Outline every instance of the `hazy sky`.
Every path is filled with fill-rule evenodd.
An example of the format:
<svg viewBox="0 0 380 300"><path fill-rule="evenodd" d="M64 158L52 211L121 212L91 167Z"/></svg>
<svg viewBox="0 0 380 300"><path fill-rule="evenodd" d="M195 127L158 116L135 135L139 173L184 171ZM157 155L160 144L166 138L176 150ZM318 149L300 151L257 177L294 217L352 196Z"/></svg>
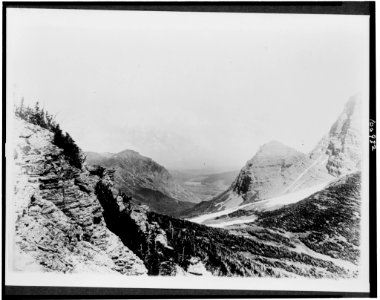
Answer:
<svg viewBox="0 0 380 300"><path fill-rule="evenodd" d="M69 132L83 150L101 152L118 152L125 149L133 149L170 168L198 168L202 167L239 168L254 155L260 145L271 140L278 140L303 152L309 152L327 131L343 109L344 104L352 94L368 91L368 16L195 13L57 10L7 9L7 73L8 101L18 100L23 96L28 104L38 101L52 113L58 113L57 118L63 129Z"/></svg>

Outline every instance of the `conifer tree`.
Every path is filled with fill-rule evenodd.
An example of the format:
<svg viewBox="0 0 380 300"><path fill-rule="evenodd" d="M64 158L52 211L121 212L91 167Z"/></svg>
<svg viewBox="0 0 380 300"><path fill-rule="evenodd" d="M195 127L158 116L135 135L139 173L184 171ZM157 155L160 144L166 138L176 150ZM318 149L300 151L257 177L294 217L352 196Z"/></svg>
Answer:
<svg viewBox="0 0 380 300"><path fill-rule="evenodd" d="M54 133L53 142L55 145L63 149L63 153L67 158L69 160L70 164L81 169L84 159L79 148L75 142L72 138L68 133L64 134L61 129L59 125L54 121L54 117L42 108L41 109L38 101L33 108L28 106L24 106L24 99L22 98L20 105L17 107L16 105L15 112L16 116L32 124L40 126L53 132Z"/></svg>

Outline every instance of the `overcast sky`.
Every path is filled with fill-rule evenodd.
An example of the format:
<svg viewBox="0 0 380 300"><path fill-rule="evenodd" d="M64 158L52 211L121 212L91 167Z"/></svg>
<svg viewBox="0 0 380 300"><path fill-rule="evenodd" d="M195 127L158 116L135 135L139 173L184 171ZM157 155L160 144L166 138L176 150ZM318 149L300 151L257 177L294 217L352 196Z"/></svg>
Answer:
<svg viewBox="0 0 380 300"><path fill-rule="evenodd" d="M277 140L304 152L310 151L327 131L340 113L349 97L359 92L366 94L368 90L368 16L195 13L11 9L7 9L7 72L8 102L23 97L28 104L38 101L53 114L58 113L57 118L64 130L69 132L83 150L101 152L118 152L125 149L133 149L169 168L189 168L216 167L222 169L240 169L266 141Z"/></svg>

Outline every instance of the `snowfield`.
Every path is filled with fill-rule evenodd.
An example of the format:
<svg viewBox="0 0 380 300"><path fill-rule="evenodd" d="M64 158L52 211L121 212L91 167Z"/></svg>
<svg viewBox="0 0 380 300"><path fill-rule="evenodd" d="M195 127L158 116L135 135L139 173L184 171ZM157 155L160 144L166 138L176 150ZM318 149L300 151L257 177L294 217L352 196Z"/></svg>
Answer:
<svg viewBox="0 0 380 300"><path fill-rule="evenodd" d="M267 199L252 203L247 204L217 212L203 215L193 218L187 220L195 223L202 224L212 227L224 227L233 225L253 222L257 217L253 215L254 211L269 211L274 210L286 205L298 202L323 189L330 181L314 186L280 196ZM221 222L217 220L212 220L218 217L224 216L234 212L242 209L247 210L252 210L252 216L248 217L242 217L227 221Z"/></svg>
<svg viewBox="0 0 380 300"><path fill-rule="evenodd" d="M296 178L293 183L288 186L285 190L284 193L288 193L288 192L293 190L293 191L300 185L300 181L302 177L308 173L313 167L319 164L324 165L327 163L328 158L324 159L321 157L320 157L317 159Z"/></svg>
<svg viewBox="0 0 380 300"><path fill-rule="evenodd" d="M290 193L280 196L260 201L252 204L252 209L260 211L269 211L274 210L286 205L298 202L323 189L323 188L327 186L330 181L314 186Z"/></svg>
<svg viewBox="0 0 380 300"><path fill-rule="evenodd" d="M201 224L207 220L211 219L228 214L229 214L236 211L248 206L252 205L251 203L249 204L247 204L239 206L233 208L229 208L224 210L213 213L202 215L194 218L188 219L187 220L192 222Z"/></svg>
<svg viewBox="0 0 380 300"><path fill-rule="evenodd" d="M229 221L226 221L218 223L213 223L207 224L208 223L203 224L206 225L210 227L219 228L223 228L229 226L240 224L250 223L255 221L257 218L256 214L252 216L248 217L243 217Z"/></svg>

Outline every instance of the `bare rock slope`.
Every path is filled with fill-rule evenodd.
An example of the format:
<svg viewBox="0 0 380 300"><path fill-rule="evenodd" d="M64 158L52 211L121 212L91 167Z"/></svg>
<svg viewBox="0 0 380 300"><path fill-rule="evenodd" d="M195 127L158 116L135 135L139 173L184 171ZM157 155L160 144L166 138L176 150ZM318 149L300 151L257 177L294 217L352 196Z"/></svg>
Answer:
<svg viewBox="0 0 380 300"><path fill-rule="evenodd" d="M343 111L328 133L317 145L310 155L311 158L326 161L325 166L329 174L337 177L360 170L362 148L361 150L361 135L360 128L361 102L359 96L354 96L347 102Z"/></svg>
<svg viewBox="0 0 380 300"><path fill-rule="evenodd" d="M62 154L62 150L52 143L53 133L40 127L16 118L15 122L14 139L15 143L14 158L15 165L13 170L14 188L14 196L8 204L13 206L15 213L14 225L15 229L14 252L13 266L15 270L33 270L63 272L64 273L83 272L117 273L127 275L139 275L146 274L147 270L141 259L126 247L119 238L107 228L103 216L103 209L95 193L95 185L102 180L108 180L112 183L112 172L108 172L104 169L85 167L81 170L71 166ZM108 192L115 193L110 185Z"/></svg>

